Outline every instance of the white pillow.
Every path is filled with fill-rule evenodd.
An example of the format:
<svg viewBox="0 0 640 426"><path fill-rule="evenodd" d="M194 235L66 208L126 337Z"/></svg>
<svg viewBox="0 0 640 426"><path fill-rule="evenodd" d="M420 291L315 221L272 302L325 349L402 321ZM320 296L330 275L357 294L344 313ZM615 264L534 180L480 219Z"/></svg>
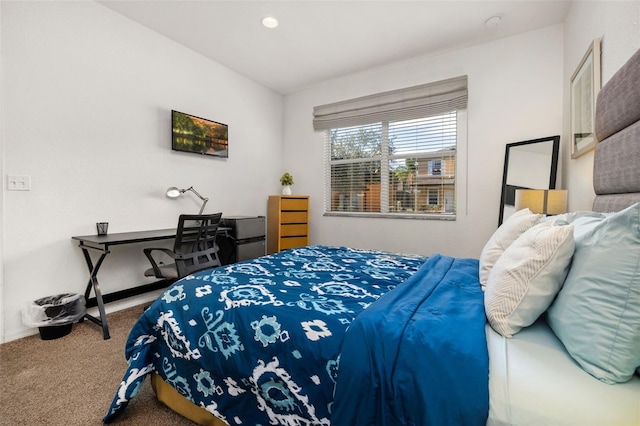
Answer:
<svg viewBox="0 0 640 426"><path fill-rule="evenodd" d="M521 235L539 221L542 215L534 214L527 208L518 211L508 218L494 233L485 245L481 253L479 261L479 280L483 290L484 290L491 270L496 262L507 248L510 245Z"/></svg>
<svg viewBox="0 0 640 426"><path fill-rule="evenodd" d="M523 328L532 324L550 306L566 278L575 247L573 225L555 226L553 222L542 222L523 233L513 244L509 246L495 264L489 276L484 297L485 311L490 324L494 330L503 336L510 338Z"/></svg>

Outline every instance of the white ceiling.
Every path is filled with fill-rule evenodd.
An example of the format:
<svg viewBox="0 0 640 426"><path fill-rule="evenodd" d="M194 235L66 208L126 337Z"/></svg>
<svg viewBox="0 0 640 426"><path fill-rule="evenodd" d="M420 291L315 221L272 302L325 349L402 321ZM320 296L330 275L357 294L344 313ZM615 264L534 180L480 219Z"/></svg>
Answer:
<svg viewBox="0 0 640 426"><path fill-rule="evenodd" d="M439 1L430 0L344 1L299 1L143 0L101 0L101 4L265 86L283 94L293 93L324 80L432 53L469 46L562 22L570 5L569 1L540 0L466 1L457 0ZM278 28L269 30L261 25L261 19L268 15L276 17L280 24ZM485 26L485 20L494 15L502 15L501 25L493 28Z"/></svg>

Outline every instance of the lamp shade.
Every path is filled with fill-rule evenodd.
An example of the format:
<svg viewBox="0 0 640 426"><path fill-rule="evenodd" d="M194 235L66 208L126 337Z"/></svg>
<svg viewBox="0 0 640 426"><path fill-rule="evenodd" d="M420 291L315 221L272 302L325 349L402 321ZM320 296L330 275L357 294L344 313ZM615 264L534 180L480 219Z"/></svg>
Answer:
<svg viewBox="0 0 640 426"><path fill-rule="evenodd" d="M567 190L516 190L515 197L515 209L520 210L525 208L529 208L534 213L554 215L565 213L567 210Z"/></svg>
<svg viewBox="0 0 640 426"><path fill-rule="evenodd" d="M166 194L169 198L176 198L180 196L185 190L181 190L176 187L171 187L167 189Z"/></svg>
<svg viewBox="0 0 640 426"><path fill-rule="evenodd" d="M202 214L206 204L208 202L208 198L204 197L200 194L192 186L186 189L180 189L176 187L172 187L168 188L166 192L166 196L170 198L176 198L188 191L193 192L196 196L202 200L202 204L200 210L198 214Z"/></svg>

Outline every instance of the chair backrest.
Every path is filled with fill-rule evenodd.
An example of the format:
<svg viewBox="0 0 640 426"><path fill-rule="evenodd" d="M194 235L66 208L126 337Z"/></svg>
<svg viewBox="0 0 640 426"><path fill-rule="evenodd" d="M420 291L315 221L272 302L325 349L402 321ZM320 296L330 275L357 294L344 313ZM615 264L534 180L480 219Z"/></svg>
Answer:
<svg viewBox="0 0 640 426"><path fill-rule="evenodd" d="M216 243L216 239L222 213L199 215L180 215L174 247L174 252L176 255L176 266L180 277L208 268L221 266L218 256L218 247Z"/></svg>

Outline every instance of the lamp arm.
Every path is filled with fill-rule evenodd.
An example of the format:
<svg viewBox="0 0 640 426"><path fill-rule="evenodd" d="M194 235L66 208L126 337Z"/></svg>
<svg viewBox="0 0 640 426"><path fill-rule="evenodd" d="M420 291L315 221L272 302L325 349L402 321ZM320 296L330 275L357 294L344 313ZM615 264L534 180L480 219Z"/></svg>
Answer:
<svg viewBox="0 0 640 426"><path fill-rule="evenodd" d="M204 198L203 201L201 208L199 212L199 216L200 215L202 214L206 204L208 202L208 198Z"/></svg>
<svg viewBox="0 0 640 426"><path fill-rule="evenodd" d="M185 190L184 191L184 192L189 191L191 191L203 201L199 214L203 214L202 213L204 210L205 206L209 199L205 197L204 197L200 194L199 194L192 186Z"/></svg>

